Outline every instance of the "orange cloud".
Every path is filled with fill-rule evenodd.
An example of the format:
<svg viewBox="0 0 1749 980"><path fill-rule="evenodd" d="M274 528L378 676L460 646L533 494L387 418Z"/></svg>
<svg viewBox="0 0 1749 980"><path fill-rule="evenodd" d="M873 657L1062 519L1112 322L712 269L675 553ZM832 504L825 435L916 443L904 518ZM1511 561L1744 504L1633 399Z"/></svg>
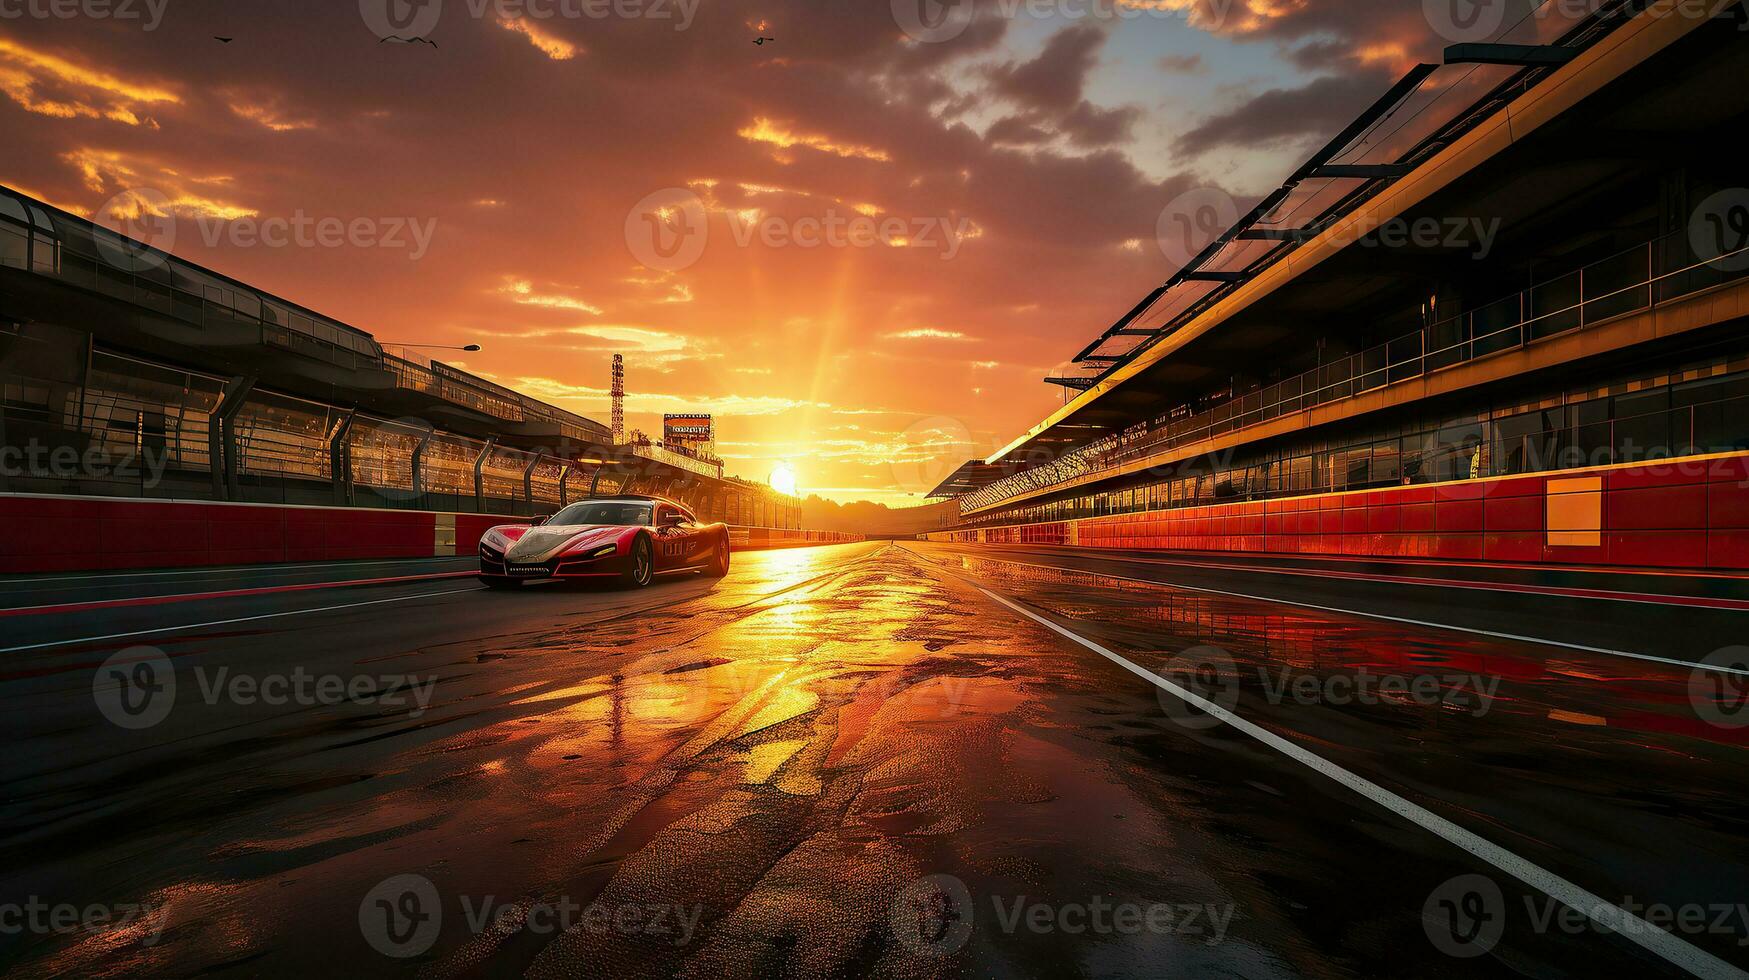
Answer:
<svg viewBox="0 0 1749 980"><path fill-rule="evenodd" d="M531 44L552 60L563 61L573 59L579 52L578 46L568 41L550 34L526 18L517 17L513 18L501 18L496 22L504 29L525 36Z"/></svg>
<svg viewBox="0 0 1749 980"><path fill-rule="evenodd" d="M747 140L772 144L780 149L788 149L799 146L843 157L856 157L882 162L890 162L891 157L886 151L862 145L840 143L824 135L799 133L766 117L756 117L753 123L738 131L738 135Z"/></svg>
<svg viewBox="0 0 1749 980"><path fill-rule="evenodd" d="M259 124L268 129L277 132L313 129L317 125L313 120L289 117L284 110L275 104L239 99L235 99L228 104L232 112L243 118Z"/></svg>
<svg viewBox="0 0 1749 980"><path fill-rule="evenodd" d="M603 312L602 308L588 302L557 294L535 293L532 283L528 280L507 276L505 282L496 292L510 295L517 304L522 305L586 312L592 315L599 315Z"/></svg>
<svg viewBox="0 0 1749 980"><path fill-rule="evenodd" d="M136 166L120 153L81 147L63 156L83 176L86 187L95 193L109 193L113 187L120 190L106 204L103 216L125 219L172 216L206 217L230 220L258 215L257 209L213 198L191 188L190 184L221 184L230 182L228 177L189 178L172 169L156 167L147 172L143 165Z"/></svg>
<svg viewBox="0 0 1749 980"><path fill-rule="evenodd" d="M144 124L135 109L156 104L182 102L177 94L167 89L128 82L107 73L79 65L58 56L32 49L0 36L0 90L28 112L58 118L100 118L135 126Z"/></svg>

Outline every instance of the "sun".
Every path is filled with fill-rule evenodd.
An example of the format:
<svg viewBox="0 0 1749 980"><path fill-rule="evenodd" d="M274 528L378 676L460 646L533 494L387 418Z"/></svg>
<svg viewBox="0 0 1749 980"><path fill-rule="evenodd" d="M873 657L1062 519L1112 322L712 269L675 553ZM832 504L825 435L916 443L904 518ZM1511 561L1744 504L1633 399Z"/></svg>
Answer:
<svg viewBox="0 0 1749 980"><path fill-rule="evenodd" d="M780 462L772 471L769 480L771 487L779 493L794 496L797 489L796 475L793 469L786 463Z"/></svg>

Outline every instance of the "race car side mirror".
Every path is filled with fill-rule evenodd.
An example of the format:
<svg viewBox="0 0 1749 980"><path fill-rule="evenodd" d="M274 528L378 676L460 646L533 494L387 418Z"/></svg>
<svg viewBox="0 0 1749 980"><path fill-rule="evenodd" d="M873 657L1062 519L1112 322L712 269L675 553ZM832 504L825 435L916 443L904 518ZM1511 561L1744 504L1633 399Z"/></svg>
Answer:
<svg viewBox="0 0 1749 980"><path fill-rule="evenodd" d="M667 527L676 527L685 523L685 516L677 513L670 513L665 515L662 520L662 526Z"/></svg>

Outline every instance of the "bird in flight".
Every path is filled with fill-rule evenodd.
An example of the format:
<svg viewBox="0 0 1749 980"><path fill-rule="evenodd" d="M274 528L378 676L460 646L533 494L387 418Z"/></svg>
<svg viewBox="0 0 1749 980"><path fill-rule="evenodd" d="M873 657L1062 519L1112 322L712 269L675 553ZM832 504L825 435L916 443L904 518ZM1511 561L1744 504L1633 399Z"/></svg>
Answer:
<svg viewBox="0 0 1749 980"><path fill-rule="evenodd" d="M753 43L757 45L762 45L769 41L775 41L775 38L762 36L755 39Z"/></svg>
<svg viewBox="0 0 1749 980"><path fill-rule="evenodd" d="M226 44L230 43L235 39L232 37L218 36L214 36L213 39Z"/></svg>
<svg viewBox="0 0 1749 980"><path fill-rule="evenodd" d="M438 47L437 43L422 36L408 37L402 37L398 35L391 35L380 39L379 43L386 43L392 41L403 44L420 43L427 44L434 48Z"/></svg>

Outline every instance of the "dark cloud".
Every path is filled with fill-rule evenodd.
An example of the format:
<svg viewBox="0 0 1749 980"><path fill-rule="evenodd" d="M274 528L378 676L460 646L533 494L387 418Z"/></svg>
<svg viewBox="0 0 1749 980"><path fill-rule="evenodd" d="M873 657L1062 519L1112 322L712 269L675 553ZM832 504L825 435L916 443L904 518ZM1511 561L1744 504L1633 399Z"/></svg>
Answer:
<svg viewBox="0 0 1749 980"><path fill-rule="evenodd" d="M1052 134L1034 122L1022 116L1007 116L992 124L985 133L985 139L992 144L1024 145L1046 142L1052 138Z"/></svg>
<svg viewBox="0 0 1749 980"><path fill-rule="evenodd" d="M1335 134L1390 86L1390 76L1371 72L1347 76L1325 76L1297 89L1271 89L1253 97L1235 109L1217 114L1184 134L1177 142L1177 149L1192 156L1218 147L1272 145Z"/></svg>
<svg viewBox="0 0 1749 980"><path fill-rule="evenodd" d="M1190 54L1188 55L1166 55L1159 58L1156 63L1162 71L1177 74L1206 74L1209 68L1200 54Z"/></svg>
<svg viewBox="0 0 1749 980"><path fill-rule="evenodd" d="M996 122L985 135L994 144L1039 144L1059 135L1072 145L1084 148L1108 147L1129 140L1131 128L1142 113L1134 107L1099 108L1083 97L1088 77L1097 64L1099 51L1108 37L1102 28L1090 24L1063 29L1052 36L1037 57L1024 63L1007 63L988 70L994 92L1018 108L1019 112Z"/></svg>
<svg viewBox="0 0 1749 980"><path fill-rule="evenodd" d="M1060 120L1059 127L1075 145L1086 147L1108 146L1127 141L1134 123L1140 118L1140 110L1132 106L1101 109L1084 100L1074 110Z"/></svg>
<svg viewBox="0 0 1749 980"><path fill-rule="evenodd" d="M1009 63L992 69L990 74L996 91L1019 106L1038 110L1069 111L1081 100L1088 75L1097 63L1098 52L1107 38L1104 30L1091 24L1064 29L1053 35L1036 58L1025 63Z"/></svg>

